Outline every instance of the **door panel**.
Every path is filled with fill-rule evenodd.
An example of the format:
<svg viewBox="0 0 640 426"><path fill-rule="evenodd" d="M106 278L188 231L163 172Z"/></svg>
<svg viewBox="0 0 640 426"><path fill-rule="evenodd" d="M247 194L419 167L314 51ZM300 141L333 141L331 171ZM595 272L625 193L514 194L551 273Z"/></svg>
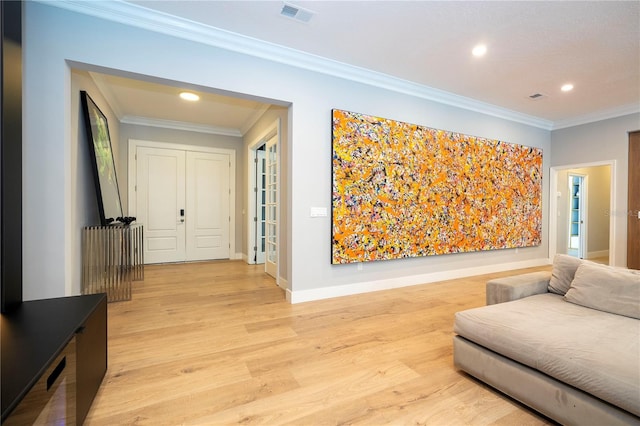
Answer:
<svg viewBox="0 0 640 426"><path fill-rule="evenodd" d="M187 202L186 217L186 244L187 260L229 259L230 255L229 237L230 211L230 174L229 156L222 154L195 152L186 152L186 198Z"/></svg>
<svg viewBox="0 0 640 426"><path fill-rule="evenodd" d="M584 175L569 173L568 177L569 185L569 219L568 254L582 259L585 258L585 247L586 243L585 232L586 207L585 203L586 195L586 186L585 182L586 178Z"/></svg>
<svg viewBox="0 0 640 426"><path fill-rule="evenodd" d="M176 149L137 147L136 152L136 205L138 221L145 226L144 240L145 263L157 263L230 258L230 232L231 170L229 154L223 154L187 151Z"/></svg>
<svg viewBox="0 0 640 426"><path fill-rule="evenodd" d="M137 159L136 177L137 187L136 207L138 221L144 225L145 229L144 253L145 263L155 263L184 261L186 257L185 242L185 227L180 216L180 209L184 208L185 198L185 152L178 150L138 147L136 151Z"/></svg>
<svg viewBox="0 0 640 426"><path fill-rule="evenodd" d="M627 245L627 267L633 269L640 269L640 165L640 131L629 133L629 142L628 203Z"/></svg>
<svg viewBox="0 0 640 426"><path fill-rule="evenodd" d="M256 195L255 236L255 251L256 255L255 264L265 264L266 236L266 157L264 149L256 152L256 180L255 191Z"/></svg>
<svg viewBox="0 0 640 426"><path fill-rule="evenodd" d="M277 279L278 249L277 232L278 234L277 223L278 219L277 215L278 195L278 177L277 134L266 143L266 254L265 271L270 275Z"/></svg>

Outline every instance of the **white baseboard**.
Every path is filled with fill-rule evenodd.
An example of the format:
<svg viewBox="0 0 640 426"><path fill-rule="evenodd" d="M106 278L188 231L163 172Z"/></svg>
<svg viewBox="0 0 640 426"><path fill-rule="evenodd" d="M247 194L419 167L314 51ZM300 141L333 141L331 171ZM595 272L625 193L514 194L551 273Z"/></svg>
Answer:
<svg viewBox="0 0 640 426"><path fill-rule="evenodd" d="M277 285L282 289L288 292L289 292L288 280L287 280L280 276L277 281Z"/></svg>
<svg viewBox="0 0 640 426"><path fill-rule="evenodd" d="M592 259L596 258L609 257L609 250L603 250L599 251L587 252L587 259Z"/></svg>
<svg viewBox="0 0 640 426"><path fill-rule="evenodd" d="M380 280L356 283L337 286L331 286L313 289L293 291L287 287L287 291L286 296L288 301L293 304L305 302L364 293L429 283L497 272L527 268L548 265L552 263L549 257L529 260L500 264L482 266L423 274Z"/></svg>

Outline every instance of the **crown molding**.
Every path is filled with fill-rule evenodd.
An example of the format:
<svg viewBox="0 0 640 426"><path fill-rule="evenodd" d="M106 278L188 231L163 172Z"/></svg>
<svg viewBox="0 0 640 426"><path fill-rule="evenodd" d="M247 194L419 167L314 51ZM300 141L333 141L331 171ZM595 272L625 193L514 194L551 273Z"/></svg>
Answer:
<svg viewBox="0 0 640 426"><path fill-rule="evenodd" d="M180 121L157 119L139 116L125 115L121 106L114 95L109 85L99 73L89 72L88 73L120 122L130 124L164 128L178 130L183 130L203 133L238 137L242 137L268 109L269 105L264 105L253 114L243 125L241 129L230 128L198 124Z"/></svg>
<svg viewBox="0 0 640 426"><path fill-rule="evenodd" d="M556 130L591 123L603 120L615 118L637 113L640 113L640 104L636 103L605 110L574 118L556 121L551 130Z"/></svg>
<svg viewBox="0 0 640 426"><path fill-rule="evenodd" d="M601 115L597 113L575 119L563 120L556 122L522 113L388 75L332 60L250 37L206 25L119 0L103 1L69 0L58 0L54 2L43 0L35 0L44 4L99 18L180 38L267 60L397 92L448 105L547 130L552 130L633 113L624 110L616 115L606 112Z"/></svg>
<svg viewBox="0 0 640 426"><path fill-rule="evenodd" d="M237 137L241 138L243 136L240 129L219 127L207 125L202 125L178 121L158 119L136 116L125 116L119 119L121 123L170 129L203 133Z"/></svg>
<svg viewBox="0 0 640 426"><path fill-rule="evenodd" d="M121 106L117 101L117 99L114 95L109 85L105 82L103 77L99 74L89 71L88 73L90 77L111 108L111 109L118 119L121 120L124 115L123 110Z"/></svg>
<svg viewBox="0 0 640 426"><path fill-rule="evenodd" d="M259 108L254 111L254 112L239 129L242 135L248 132L261 117L267 112L270 107L270 104L261 104Z"/></svg>

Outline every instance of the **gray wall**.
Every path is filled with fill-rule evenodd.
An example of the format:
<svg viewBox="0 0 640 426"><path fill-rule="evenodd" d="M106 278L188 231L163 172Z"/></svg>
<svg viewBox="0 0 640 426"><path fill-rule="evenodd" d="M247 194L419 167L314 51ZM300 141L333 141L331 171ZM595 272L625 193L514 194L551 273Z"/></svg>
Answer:
<svg viewBox="0 0 640 426"><path fill-rule="evenodd" d="M80 99L80 91L85 90L107 118L112 145L112 149L116 166L119 152L118 140L120 132L119 122L106 101L93 82L88 73L78 70L71 70L70 105L71 120L68 157L69 165L65 171L68 175L70 187L68 208L69 224L67 230L67 236L69 248L67 277L65 281L66 293L71 294L79 294L81 289L81 231L84 226L95 226L100 224L93 172L91 168L91 156ZM44 293L37 295L38 298L60 296L47 287ZM45 221L39 225L47 232L53 231L54 222ZM117 167L117 179L122 177L122 169ZM37 296L27 291L24 295L32 299ZM41 232L32 227L27 227L29 232ZM51 253L52 256L58 256L62 253ZM39 158L46 162L47 158ZM119 182L120 190L123 185ZM31 157L31 161L37 160Z"/></svg>
<svg viewBox="0 0 640 426"><path fill-rule="evenodd" d="M615 191L611 195L614 201L614 209L610 212L611 218L614 222L614 246L610 248L610 258L616 266L626 266L627 227L628 155L628 132L640 129L640 113L620 117L553 131L551 135L551 166L560 167L606 161L615 161L615 172L612 177L615 185Z"/></svg>
<svg viewBox="0 0 640 426"><path fill-rule="evenodd" d="M368 263L360 270L354 265L331 266L330 262L331 218L309 218L310 206L331 207L331 139L330 110L334 108L360 112L457 132L542 148L544 152L543 168L548 170L552 148L550 131L390 90L225 50L71 12L42 3L25 2L25 58L24 187L25 297L32 298L73 294L66 284L71 278L71 267L79 261L71 248L72 212L77 209L77 200L72 198L72 177L67 168L71 161L70 68L116 73L133 73L259 97L274 104L290 105L286 154L286 166L288 242L286 259L288 284L292 293L315 291L317 297L336 295L341 288L376 289L376 283L413 284L424 281L426 275L441 279L546 261L548 257L548 175L543 182L543 240L541 246L517 250L503 250Z"/></svg>
<svg viewBox="0 0 640 426"><path fill-rule="evenodd" d="M239 137L227 136L179 130L122 123L120 127L120 136L119 163L124 170L123 177L118 176L123 200L123 209L128 210L128 175L127 177L129 140L138 140L216 148L221 148L235 151L236 173L236 190L235 209L236 213L235 232L235 246L237 251L241 248L244 241L242 223L243 196L245 189L245 162L242 162L243 140Z"/></svg>

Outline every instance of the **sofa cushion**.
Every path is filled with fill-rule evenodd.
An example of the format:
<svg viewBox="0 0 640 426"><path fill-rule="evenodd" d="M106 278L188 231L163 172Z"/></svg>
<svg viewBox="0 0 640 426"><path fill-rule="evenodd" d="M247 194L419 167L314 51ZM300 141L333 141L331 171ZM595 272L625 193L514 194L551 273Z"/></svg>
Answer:
<svg viewBox="0 0 640 426"><path fill-rule="evenodd" d="M573 386L632 413L640 417L640 321L625 316L615 315L565 302L562 296L546 293L514 301L472 309L456 313L454 329L456 333L484 347L544 373L569 385Z"/></svg>
<svg viewBox="0 0 640 426"><path fill-rule="evenodd" d="M564 296L566 301L587 307L607 312L630 317L640 319L640 271L609 267L585 263L579 266L569 289Z"/></svg>
<svg viewBox="0 0 640 426"><path fill-rule="evenodd" d="M564 254L556 254L554 257L552 269L552 274L549 282L548 291L556 294L563 295L567 292L574 277L576 271L580 265L587 262L581 259Z"/></svg>

